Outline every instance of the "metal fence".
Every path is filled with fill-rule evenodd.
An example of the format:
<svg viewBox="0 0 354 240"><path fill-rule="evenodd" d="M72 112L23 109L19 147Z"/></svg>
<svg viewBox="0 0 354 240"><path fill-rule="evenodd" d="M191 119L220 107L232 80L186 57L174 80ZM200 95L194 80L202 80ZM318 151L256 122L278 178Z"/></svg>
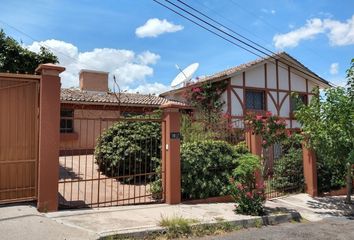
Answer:
<svg viewBox="0 0 354 240"><path fill-rule="evenodd" d="M65 126L66 132L62 136L60 151L59 207L67 208L99 207L136 204L143 204L164 201L164 189L162 185L156 187L162 190L157 193L151 190L151 184L163 178L165 173L164 169L161 169L161 136L163 124L161 119L114 118L76 117L75 113L71 119L72 130ZM141 123L145 126L138 125L143 129L154 127L158 128L158 135L148 135L148 133L137 135L129 130L136 123Z"/></svg>
<svg viewBox="0 0 354 240"><path fill-rule="evenodd" d="M302 161L296 164L298 165L289 166L289 163L286 162L290 156L285 156L285 149L283 149L283 145L281 143L277 143L267 148L263 149L263 156L262 169L264 181L265 193L266 198L269 199L279 197L286 195L290 193L301 192L304 190L303 170ZM278 167L278 172L274 171Z"/></svg>

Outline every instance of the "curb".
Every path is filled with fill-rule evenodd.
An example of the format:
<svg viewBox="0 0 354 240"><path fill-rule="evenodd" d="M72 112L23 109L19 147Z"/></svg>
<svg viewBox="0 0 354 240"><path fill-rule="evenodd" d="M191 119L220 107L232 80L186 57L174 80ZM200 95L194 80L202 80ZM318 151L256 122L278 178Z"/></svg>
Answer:
<svg viewBox="0 0 354 240"><path fill-rule="evenodd" d="M193 224L195 226L210 226L217 225L221 223L227 223L244 228L249 228L263 226L271 225L275 225L292 221L300 221L302 218L299 212L292 212L290 213L273 215L265 216L255 217L251 219L235 220L228 220L220 222L213 221L211 222L204 222ZM99 240L104 240L110 237L116 237L120 239L129 238L142 238L147 235L152 234L163 233L167 231L167 228L163 227L155 226L148 226L144 227L141 227L133 229L116 231L112 231L99 233Z"/></svg>

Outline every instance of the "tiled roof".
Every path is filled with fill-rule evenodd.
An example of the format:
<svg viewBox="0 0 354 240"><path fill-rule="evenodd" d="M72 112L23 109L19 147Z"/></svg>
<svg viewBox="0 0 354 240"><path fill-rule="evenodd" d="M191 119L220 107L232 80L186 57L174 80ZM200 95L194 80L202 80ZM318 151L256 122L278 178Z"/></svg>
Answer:
<svg viewBox="0 0 354 240"><path fill-rule="evenodd" d="M116 94L109 92L104 92L86 91L78 89L72 88L61 88L61 101L64 102L87 103L96 104L119 104L118 96ZM181 103L173 101L160 97L154 95L130 93L120 93L120 104L124 106L148 106L157 107L163 104L172 103L182 105Z"/></svg>
<svg viewBox="0 0 354 240"><path fill-rule="evenodd" d="M199 84L208 81L216 81L224 79L231 76L236 73L241 72L257 64L270 59L290 59L285 61L289 62L293 62L301 68L305 69L308 73L313 75L316 79L317 78L324 83L328 85L329 83L325 80L320 77L315 73L306 67L296 59L285 52L280 52L278 53L268 57L262 58L243 64L230 68L202 78L196 83L194 84ZM182 87L182 88L171 90L167 92L160 94L160 96L167 96L172 93L178 92L185 87Z"/></svg>

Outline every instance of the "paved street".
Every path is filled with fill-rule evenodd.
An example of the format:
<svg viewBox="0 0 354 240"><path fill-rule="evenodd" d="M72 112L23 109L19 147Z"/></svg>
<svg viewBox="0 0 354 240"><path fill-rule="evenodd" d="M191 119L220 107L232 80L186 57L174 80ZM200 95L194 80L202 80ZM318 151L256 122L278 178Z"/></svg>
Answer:
<svg viewBox="0 0 354 240"><path fill-rule="evenodd" d="M206 237L202 238L198 238L198 240L210 240L214 239L223 240L232 240L236 239L249 240L277 240L281 239L294 240L305 240L309 239L314 240L348 240L354 239L354 219L351 220L347 218L330 218L320 221L316 222L296 223L288 223L275 226L270 226L259 228L255 228L245 229L222 235Z"/></svg>

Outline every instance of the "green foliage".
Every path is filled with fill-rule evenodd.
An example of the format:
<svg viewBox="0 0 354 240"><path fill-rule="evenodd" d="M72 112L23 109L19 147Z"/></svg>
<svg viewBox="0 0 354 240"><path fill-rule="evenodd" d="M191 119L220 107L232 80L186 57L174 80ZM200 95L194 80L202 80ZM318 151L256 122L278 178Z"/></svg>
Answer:
<svg viewBox="0 0 354 240"><path fill-rule="evenodd" d="M289 133L286 129L286 123L284 119L282 119L278 116L272 115L272 113L268 111L265 115L249 113L245 116L247 126L253 133L262 136L262 148L266 148L274 144L274 143L278 143L282 141L286 138Z"/></svg>
<svg viewBox="0 0 354 240"><path fill-rule="evenodd" d="M182 114L181 128L182 140L184 142L192 142L202 140L223 140L229 143L234 144L238 143L244 136L244 131L241 129L233 128L231 123L231 119L229 119L227 114L219 114L214 116L215 119L219 119L213 125L203 121L203 117L204 118L200 112L196 114L198 116L192 116L188 114Z"/></svg>
<svg viewBox="0 0 354 240"><path fill-rule="evenodd" d="M255 172L260 170L261 167L259 157L251 154L245 154L239 158L239 165L233 172L234 177L230 179L230 187L231 195L236 203L236 207L235 211L240 214L251 215L255 215L259 216L264 214L263 202L265 201L263 186L256 186Z"/></svg>
<svg viewBox="0 0 354 240"><path fill-rule="evenodd" d="M204 123L202 122L193 121L191 116L187 114L183 114L182 116L181 123L181 127L182 141L185 142L192 142L197 141L201 139L213 139L215 135L214 132L213 132L206 128Z"/></svg>
<svg viewBox="0 0 354 240"><path fill-rule="evenodd" d="M229 194L228 183L228 179L231 177L233 169L238 166L238 159L240 155L235 147L223 141L205 140L199 140L199 141L183 143L181 147L182 177L182 196L187 199L201 199L210 197L221 196Z"/></svg>
<svg viewBox="0 0 354 240"><path fill-rule="evenodd" d="M245 154L249 153L248 147L247 146L245 142L243 141L241 142L239 142L235 147L236 152L240 154Z"/></svg>
<svg viewBox="0 0 354 240"><path fill-rule="evenodd" d="M95 150L95 157L100 170L107 176L120 176L154 172L157 166L159 166L161 157L161 128L160 123L148 121L132 121L124 120L114 124L102 133L98 140ZM144 179L142 176L134 178L132 177L118 180L126 182L139 179L140 180L154 180L150 178Z"/></svg>
<svg viewBox="0 0 354 240"><path fill-rule="evenodd" d="M208 82L204 83L199 86L185 89L183 96L186 100L188 105L194 107L193 121L191 125L196 125L194 122L200 123L191 129L195 128L204 130L206 134L221 135L220 130L223 128L228 128L229 121L224 116L222 113L222 108L225 102L221 96L225 90L227 86L227 81L223 81L214 83ZM197 131L200 133L202 131Z"/></svg>
<svg viewBox="0 0 354 240"><path fill-rule="evenodd" d="M6 35L2 29L0 31L0 72L6 72L8 71L14 73L28 73L33 74L38 65L44 63L58 63L58 58L54 55L47 48L41 47L39 53L35 53L23 47L14 39Z"/></svg>
<svg viewBox="0 0 354 240"><path fill-rule="evenodd" d="M303 189L304 182L303 167L302 148L290 148L281 158L275 161L274 168L274 175L273 180L271 183L276 190L281 191L295 191Z"/></svg>
<svg viewBox="0 0 354 240"><path fill-rule="evenodd" d="M351 68L347 71L348 75L348 81L347 88L339 87L332 87L324 90L323 94L319 94L318 89L314 94L320 97L314 97L308 106L303 105L300 109L296 111L296 116L302 126L303 131L308 140L308 145L315 150L318 158L319 166L321 166L318 176L319 178L318 183L325 183L320 177L329 177L326 168L331 168L330 181L331 188L337 188L345 185L345 177L346 173L345 168L347 162L354 162L351 157L354 150L354 108L353 79L354 65L352 61ZM328 186L318 186L324 189ZM322 171L325 175L321 175Z"/></svg>
<svg viewBox="0 0 354 240"><path fill-rule="evenodd" d="M162 185L161 170L161 166L160 164L157 168L156 166L156 177L155 181L151 182L150 185L150 193L152 194L152 198L158 200L162 199L163 188Z"/></svg>
<svg viewBox="0 0 354 240"><path fill-rule="evenodd" d="M221 109L225 102L221 100L221 96L222 94L225 90L227 86L227 82L225 81L220 81L222 82L210 83L212 82L203 83L201 86L192 88L187 90L189 92L185 93L185 94L189 101L191 105L195 107L200 111L209 113L212 112L220 112Z"/></svg>
<svg viewBox="0 0 354 240"><path fill-rule="evenodd" d="M247 190L251 191L255 186L255 172L261 168L260 160L258 156L250 154L246 154L241 156L238 160L238 166L233 171L233 176L236 180L237 182L242 184L242 185L246 186Z"/></svg>
<svg viewBox="0 0 354 240"><path fill-rule="evenodd" d="M187 219L179 216L175 216L170 218L166 217L162 217L160 221L159 225L167 228L167 234L168 238L173 239L178 237L187 236L192 233L191 224L198 222L196 220L192 219Z"/></svg>

